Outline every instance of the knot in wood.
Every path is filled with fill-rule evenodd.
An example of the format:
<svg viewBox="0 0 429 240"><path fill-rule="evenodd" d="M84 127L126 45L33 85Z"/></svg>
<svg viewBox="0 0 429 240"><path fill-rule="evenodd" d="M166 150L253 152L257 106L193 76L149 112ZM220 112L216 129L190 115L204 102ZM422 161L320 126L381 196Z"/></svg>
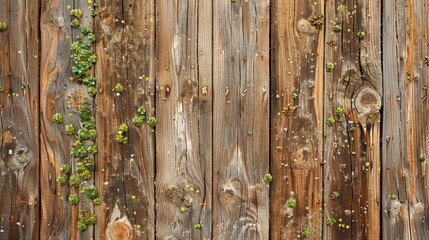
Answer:
<svg viewBox="0 0 429 240"><path fill-rule="evenodd" d="M187 206L189 207L190 206L193 204L193 200L192 196L188 195L186 195L183 199L183 203Z"/></svg>
<svg viewBox="0 0 429 240"><path fill-rule="evenodd" d="M299 31L303 33L307 33L310 32L311 28L311 24L308 20L304 19L302 19L298 21L297 27Z"/></svg>
<svg viewBox="0 0 429 240"><path fill-rule="evenodd" d="M183 190L175 186L170 186L167 190L166 194L171 200L172 201L181 201L182 199L183 194Z"/></svg>
<svg viewBox="0 0 429 240"><path fill-rule="evenodd" d="M127 224L121 221L114 222L111 228L111 235L113 240L125 240L132 239L133 235L132 228Z"/></svg>
<svg viewBox="0 0 429 240"><path fill-rule="evenodd" d="M355 100L355 105L358 112L362 115L364 115L372 113L377 112L380 110L381 106L381 96L374 90L370 88L366 87L365 86L358 94Z"/></svg>

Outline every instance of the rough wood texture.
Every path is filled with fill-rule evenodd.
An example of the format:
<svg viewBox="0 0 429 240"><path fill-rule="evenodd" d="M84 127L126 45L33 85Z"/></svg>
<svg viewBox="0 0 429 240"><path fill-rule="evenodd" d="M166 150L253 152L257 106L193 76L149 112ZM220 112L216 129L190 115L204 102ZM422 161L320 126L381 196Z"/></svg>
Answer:
<svg viewBox="0 0 429 240"><path fill-rule="evenodd" d="M39 1L22 0L16 1L0 0L0 22L7 23L7 29L0 32L0 86L2 90L0 94L0 206L0 239L37 239L40 225L39 218L39 131L39 68L38 64L39 38L38 34L39 28Z"/></svg>
<svg viewBox="0 0 429 240"><path fill-rule="evenodd" d="M429 193L427 187L429 182L427 176L429 170L426 160L429 151L427 119L428 115L427 92L429 77L429 70L424 58L429 55L428 47L429 39L429 24L426 17L429 7L424 1L417 1L410 0L404 1L388 2L384 7L384 17L386 25L384 29L384 37L392 40L391 44L385 44L383 49L385 72L385 98L383 148L384 157L383 174L383 201L384 205L383 228L384 239L429 239L429 230L427 220L429 216L429 211L426 206L429 202Z"/></svg>
<svg viewBox="0 0 429 240"><path fill-rule="evenodd" d="M97 143L99 150L97 158L97 186L101 192L103 203L96 211L98 218L95 235L99 239L154 239L155 230L154 221L155 217L154 174L155 149L154 138L147 124L137 127L133 125L132 118L138 114L137 110L141 106L145 106L147 118L154 115L154 30L155 18L153 1L144 1L118 0L116 1L99 1L99 13L96 19L96 34L98 38L96 44L97 61L95 74L99 85L96 102L98 134ZM122 144L115 141L115 137L121 123L126 123L129 127L127 144ZM119 95L111 90L120 82L125 90Z"/></svg>
<svg viewBox="0 0 429 240"><path fill-rule="evenodd" d="M263 182L264 175L269 172L269 62L269 34L270 14L269 1L251 1L214 1L214 40L213 44L214 72L214 83L213 166L214 179L213 198L213 239L268 239L269 235L269 186Z"/></svg>
<svg viewBox="0 0 429 240"><path fill-rule="evenodd" d="M156 132L157 145L156 195L157 206L156 210L157 239L211 239L212 219L212 120L212 42L211 13L211 2L194 0L186 1L159 0L156 5L157 13L157 69L156 73L157 87L156 114L158 121ZM201 229L195 226L200 223Z"/></svg>
<svg viewBox="0 0 429 240"><path fill-rule="evenodd" d="M323 160L322 149L323 107L323 31L310 23L309 17L315 14L323 14L323 2L290 1L286 4L281 1L272 1L272 15L271 70L271 162L273 177L271 196L271 239L297 239L305 235L310 239L319 239L322 234L322 178ZM291 205L293 201L297 201L295 207Z"/></svg>
<svg viewBox="0 0 429 240"><path fill-rule="evenodd" d="M324 124L325 146L324 158L326 162L324 197L326 205L325 211L324 238L329 239L374 239L379 238L380 172L380 114L382 89L380 45L380 4L374 1L364 0L349 3L333 0L326 2L325 42L326 51L325 60L325 120ZM334 68L330 72L328 64L334 64ZM327 226L334 218L336 222L331 226Z"/></svg>

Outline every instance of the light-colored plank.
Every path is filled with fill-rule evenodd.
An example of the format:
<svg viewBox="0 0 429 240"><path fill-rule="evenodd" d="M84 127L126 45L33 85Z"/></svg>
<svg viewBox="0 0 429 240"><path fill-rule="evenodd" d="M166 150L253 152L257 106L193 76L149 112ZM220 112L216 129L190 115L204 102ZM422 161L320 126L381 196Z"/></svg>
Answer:
<svg viewBox="0 0 429 240"><path fill-rule="evenodd" d="M320 239L322 234L322 184L323 156L322 152L323 144L322 132L323 126L323 36L323 27L317 27L308 20L314 14L324 14L324 1L311 2L307 1L290 1L286 3L279 1L273 1L271 13L273 17L271 51L272 55L271 76L271 94L273 98L271 102L271 165L274 178L271 191L271 239L297 239L304 236L310 239ZM296 201L296 206L291 205Z"/></svg>
<svg viewBox="0 0 429 240"><path fill-rule="evenodd" d="M0 94L0 190L0 239L37 239L40 225L39 218L40 201L39 196L39 84L39 60L38 56L39 46L38 42L39 16L39 2L22 0L16 1L0 0L0 22L6 23L7 27L5 31L0 31L0 86L2 90Z"/></svg>
<svg viewBox="0 0 429 240"><path fill-rule="evenodd" d="M141 127L134 126L131 119L138 114L137 110L140 106L144 106L146 110L146 119L154 114L154 40L155 36L154 27L155 22L154 1L124 1L99 1L99 11L96 21L97 40L96 44L97 62L95 74L99 83L97 99L96 117L99 134L97 140L99 151L97 157L97 169L96 182L102 196L103 202L102 206L96 210L98 221L95 231L96 239L154 239L155 228L154 223L155 216L154 187L154 137L146 123ZM114 141L119 128L122 123L126 123L129 127L129 131L125 135L128 139L128 144L122 144ZM111 90L119 83L124 87L123 93L117 94Z"/></svg>
<svg viewBox="0 0 429 240"><path fill-rule="evenodd" d="M324 129L325 139L324 158L326 162L325 177L324 200L326 205L324 213L324 239L377 239L380 235L379 223L380 193L380 166L381 162L379 138L380 134L380 112L382 95L380 41L381 7L380 3L375 1L363 0L351 3L345 3L341 1L329 0L326 4L326 20L325 25L326 47L325 64L334 64L334 68L331 72L325 71L325 116ZM329 227L328 222L333 223L334 218L336 223ZM335 120L331 127L328 122ZM342 28L334 31L338 26Z"/></svg>
<svg viewBox="0 0 429 240"><path fill-rule="evenodd" d="M156 57L158 61L156 73L157 81L157 90L156 113L158 121L156 132L156 177L156 215L157 239L211 239L212 227L212 216L211 211L212 199L212 76L212 38L211 1L199 1L195 0L181 1L159 0L156 5L157 13L157 48Z"/></svg>
<svg viewBox="0 0 429 240"><path fill-rule="evenodd" d="M269 54L270 1L214 1L213 9L214 29L213 57L214 65L213 79L214 85L213 120L213 184L213 239L269 239L269 186L265 184L263 178L269 171L269 97L270 92L269 73Z"/></svg>

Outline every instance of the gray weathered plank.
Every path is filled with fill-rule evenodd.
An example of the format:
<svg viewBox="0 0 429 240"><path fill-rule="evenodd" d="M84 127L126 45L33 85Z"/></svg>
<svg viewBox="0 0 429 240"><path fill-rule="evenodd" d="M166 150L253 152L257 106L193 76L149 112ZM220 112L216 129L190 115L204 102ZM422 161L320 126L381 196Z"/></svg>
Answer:
<svg viewBox="0 0 429 240"><path fill-rule="evenodd" d="M382 92L380 42L381 6L379 2L364 0L345 3L341 1L331 0L326 2L325 45L325 107L325 141L324 158L326 162L325 175L324 201L326 205L325 209L324 238L329 239L377 239L380 235L379 218L380 192L379 186L380 180L380 113ZM328 71L328 64L334 64L332 71ZM334 223L331 227L328 223Z"/></svg>
<svg viewBox="0 0 429 240"><path fill-rule="evenodd" d="M96 184L102 195L103 203L96 211L98 219L94 235L99 239L154 239L155 229L154 222L155 218L154 179L155 148L154 137L146 123L139 127L133 125L132 118L138 115L137 111L140 106L144 106L146 110L146 119L154 114L154 56L155 24L154 1L135 1L127 0L107 1L99 1L98 17L96 19L96 30L97 40L96 44L97 62L95 74L99 83L96 101L97 105L96 112L97 124L99 128L97 142L98 147ZM114 141L119 128L122 123L126 123L129 127L129 132L124 134L128 139L128 144L122 144ZM111 90L119 83L125 90L121 93L116 93Z"/></svg>
<svg viewBox="0 0 429 240"><path fill-rule="evenodd" d="M200 1L194 0L180 1L159 0L156 5L157 13L157 50L156 54L157 64L156 76L157 84L156 114L158 121L158 126L156 130L156 167L156 213L157 239L211 239L212 227L212 216L211 212L212 198L212 51L212 21L210 17L212 6L211 1Z"/></svg>
<svg viewBox="0 0 429 240"><path fill-rule="evenodd" d="M271 217L270 226L272 239L296 239L301 236L305 236L310 239L319 239L322 234L322 186L323 182L322 171L323 157L322 153L323 143L322 133L323 125L323 30L311 25L308 19L314 13L324 13L324 2L291 1L286 4L281 1L272 1L272 32L271 51L272 55L271 76L271 159L272 172L274 178L271 190ZM291 205L295 200L296 206Z"/></svg>
<svg viewBox="0 0 429 240"><path fill-rule="evenodd" d="M270 15L270 1L214 1L213 10L214 18L213 67L214 96L213 109L213 186L213 239L269 239L269 202L268 185L263 182L264 175L269 172L269 93L270 89L269 76L269 37Z"/></svg>
<svg viewBox="0 0 429 240"><path fill-rule="evenodd" d="M40 225L39 218L40 201L39 196L39 83L38 53L39 49L39 2L22 0L16 1L0 0L0 21L7 24L6 30L0 32L0 85L1 89L0 94L0 189L0 239L37 239Z"/></svg>

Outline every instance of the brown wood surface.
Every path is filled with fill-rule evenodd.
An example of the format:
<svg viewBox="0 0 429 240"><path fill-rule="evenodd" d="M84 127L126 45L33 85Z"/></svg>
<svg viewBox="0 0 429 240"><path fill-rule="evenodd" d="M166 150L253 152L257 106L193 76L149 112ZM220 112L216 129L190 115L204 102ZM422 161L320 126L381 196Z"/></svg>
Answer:
<svg viewBox="0 0 429 240"><path fill-rule="evenodd" d="M429 134L427 92L429 77L429 4L423 0L346 0L311 1L249 0L212 1L206 0L69 0L0 0L0 22L7 23L7 29L0 32L0 152L0 239L386 239L429 240L429 205L428 176ZM98 153L94 156L96 168L91 178L76 188L57 184L61 165L70 163L72 175L76 173L78 160L70 155L76 136L65 135L65 124L73 124L77 130L83 126L77 112L83 107L88 108L96 118ZM80 30L71 27L70 8L83 10L81 26L94 28L97 39L93 47L98 59L90 74L97 78L97 97L88 97L86 86L70 79L72 74L71 44L79 38ZM71 206L68 195L94 183L100 191L102 206L95 206L82 195L78 206ZM78 213L83 210L96 212L97 222L84 231L78 231ZM118 143L115 138L122 122L129 126L127 145ZM146 118L142 127L134 126L132 120L141 105L146 108ZM146 122L149 117L156 117L158 123L153 132ZM55 113L62 113L64 123L53 123L52 118ZM93 19L89 5L98 3L98 16ZM119 94L112 90L118 82L125 90ZM267 184L263 178L269 172L274 180ZM335 64L331 72L326 70L329 63ZM296 206L290 207L290 199L294 199Z"/></svg>
<svg viewBox="0 0 429 240"><path fill-rule="evenodd" d="M269 39L270 12L269 1L251 1L214 1L213 10L214 41L213 46L213 83L214 91L213 114L213 176L214 180L213 195L213 239L269 239L269 187L263 180L264 175L269 172L269 66L269 47L267 43Z"/></svg>
<svg viewBox="0 0 429 240"><path fill-rule="evenodd" d="M311 24L308 19L314 14L323 14L324 10L323 2L289 1L286 5L281 1L273 1L271 14L272 18L271 67L271 170L274 177L271 194L271 239L297 239L303 236L303 232L309 230L309 239L320 239L322 232L322 197L323 143L322 138L323 118L323 28L319 29ZM295 207L288 206L288 201L293 199L297 202Z"/></svg>
<svg viewBox="0 0 429 240"><path fill-rule="evenodd" d="M0 85L3 89L0 93L0 230L0 239L37 239L40 227L39 214L40 203L39 192L39 74L38 62L39 40L38 32L39 26L39 2L22 0L16 1L0 0L0 22L7 23L7 29L0 32Z"/></svg>
<svg viewBox="0 0 429 240"><path fill-rule="evenodd" d="M154 88L155 81L154 72L154 31L155 17L153 1L99 1L98 16L96 20L96 30L97 40L96 45L97 61L95 75L99 84L96 100L96 111L98 131L97 143L99 150L97 157L97 171L96 182L102 196L103 205L95 210L98 217L95 235L96 239L154 239L155 229L154 169L155 159L155 148L154 137L146 123L141 127L134 126L132 120L140 106L145 106L147 118L155 115ZM127 145L115 142L115 137L122 122L129 126ZM119 82L125 90L119 94L111 91Z"/></svg>
<svg viewBox="0 0 429 240"><path fill-rule="evenodd" d="M212 100L212 76L211 21L209 17L211 13L211 3L207 1L177 1L161 0L156 2L157 15L156 54L157 63L156 76L157 89L156 108L156 116L158 120L156 131L156 203L156 211L157 239L211 239L212 170L212 119L211 114ZM193 227L197 224L201 224L201 229Z"/></svg>

